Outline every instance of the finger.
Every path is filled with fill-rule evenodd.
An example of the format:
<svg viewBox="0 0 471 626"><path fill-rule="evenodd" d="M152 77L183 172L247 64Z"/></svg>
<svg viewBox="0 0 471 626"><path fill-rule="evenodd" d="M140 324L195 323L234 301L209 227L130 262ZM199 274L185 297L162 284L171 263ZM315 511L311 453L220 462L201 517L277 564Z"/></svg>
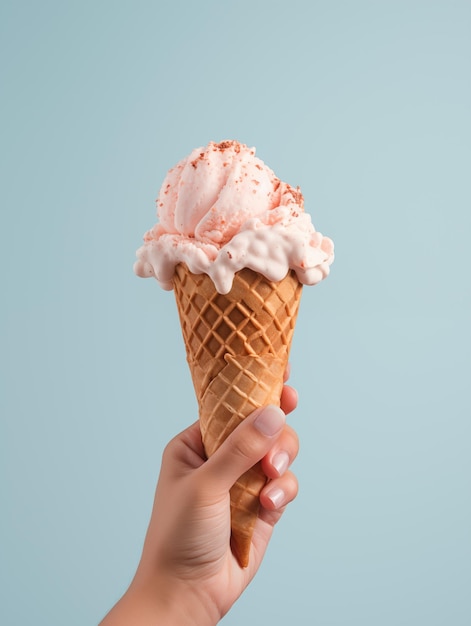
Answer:
<svg viewBox="0 0 471 626"><path fill-rule="evenodd" d="M262 469L269 479L274 479L284 474L296 457L299 451L299 439L296 433L292 427L286 424L281 434L272 447L262 460Z"/></svg>
<svg viewBox="0 0 471 626"><path fill-rule="evenodd" d="M292 472L288 471L283 476L271 481L263 488L260 498L260 503L259 518L255 526L252 541L254 549L255 559L249 565L255 565L255 569L262 559L276 523L280 520L289 503L295 498L298 492L298 485L297 478Z"/></svg>
<svg viewBox="0 0 471 626"><path fill-rule="evenodd" d="M201 466L206 460L200 429L199 422L197 421L173 438L167 445L163 454L162 470L168 466L173 468L174 471L179 472L186 469L194 469Z"/></svg>
<svg viewBox="0 0 471 626"><path fill-rule="evenodd" d="M280 405L285 414L289 414L291 412L297 407L298 401L298 395L296 389L288 385L284 385L281 394Z"/></svg>
<svg viewBox="0 0 471 626"><path fill-rule="evenodd" d="M282 432L285 425L285 415L281 409L273 405L269 405L254 412L243 421L229 436L201 468L201 472L214 487L218 486L221 490L226 491L236 482L238 478L265 456Z"/></svg>
<svg viewBox="0 0 471 626"><path fill-rule="evenodd" d="M298 493L298 482L296 477L290 470L281 477L271 481L265 486L260 495L261 508L260 515L261 519L269 524L273 525L278 521L287 505L295 499Z"/></svg>

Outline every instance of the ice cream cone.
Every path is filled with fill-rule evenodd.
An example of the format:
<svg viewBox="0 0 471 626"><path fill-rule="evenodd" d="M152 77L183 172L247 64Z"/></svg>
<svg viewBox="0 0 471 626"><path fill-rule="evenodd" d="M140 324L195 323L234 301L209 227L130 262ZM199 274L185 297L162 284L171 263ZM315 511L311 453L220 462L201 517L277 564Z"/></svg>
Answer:
<svg viewBox="0 0 471 626"><path fill-rule="evenodd" d="M136 274L143 277L154 277L162 288L175 291L188 361L198 402L202 436L206 452L209 457L237 425L256 408L270 403L279 404L302 287L317 284L327 276L334 258L334 243L315 229L310 216L305 212L302 191L281 180L255 153L255 149L233 139L196 148L167 172L156 201L158 222L146 232L134 266ZM231 490L232 534L233 548L242 566L247 566L253 528L258 515L260 491L266 480L259 464L242 477Z"/></svg>
<svg viewBox="0 0 471 626"><path fill-rule="evenodd" d="M199 408L200 425L206 454L211 456L237 425L255 409L268 404L279 405L284 373L288 360L302 289L294 271L290 271L284 279L278 282L270 281L262 275L249 269L243 269L236 273L231 291L226 294L218 293L211 278L205 274L192 274L183 263L176 266L174 288L188 360ZM231 491L231 520L233 549L242 567L247 567L252 536L259 509L259 494L267 480L258 463L237 481Z"/></svg>

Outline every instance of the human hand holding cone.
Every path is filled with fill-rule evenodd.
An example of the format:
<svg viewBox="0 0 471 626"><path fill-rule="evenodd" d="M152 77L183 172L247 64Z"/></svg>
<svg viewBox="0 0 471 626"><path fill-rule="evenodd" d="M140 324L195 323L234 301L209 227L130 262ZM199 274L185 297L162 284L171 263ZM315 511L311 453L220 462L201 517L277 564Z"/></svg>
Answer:
<svg viewBox="0 0 471 626"><path fill-rule="evenodd" d="M211 279L206 274L194 275L181 263L175 269L174 288L188 360L199 407L200 426L206 454L210 456L236 427L244 419L257 408L271 404L279 405L284 373L287 365L300 299L302 286L294 272L289 272L285 279L276 283L247 268L236 273L231 291L223 295L217 292ZM231 489L231 524L233 549L242 568L248 565L252 535L258 515L260 493L267 480L258 463L242 476Z"/></svg>
<svg viewBox="0 0 471 626"><path fill-rule="evenodd" d="M206 453L209 457L237 425L256 408L279 403L303 284L314 285L327 276L334 257L332 241L315 230L309 215L304 212L303 197L300 191L281 181L255 154L255 150L235 141L225 141L218 144L211 142L204 148L198 148L169 171L156 200L160 222L144 235L144 244L137 252L136 273L143 277L155 277L163 289L174 289L192 378L198 402L201 431ZM252 534L259 508L259 494L266 480L259 463L236 482L231 491L232 546L242 566L247 566Z"/></svg>

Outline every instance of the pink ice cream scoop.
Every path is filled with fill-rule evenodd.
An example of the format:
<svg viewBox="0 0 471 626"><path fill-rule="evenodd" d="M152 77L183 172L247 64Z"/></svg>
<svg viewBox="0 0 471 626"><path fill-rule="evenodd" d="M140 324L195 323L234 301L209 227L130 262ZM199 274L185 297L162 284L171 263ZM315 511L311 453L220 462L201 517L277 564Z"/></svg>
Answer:
<svg viewBox="0 0 471 626"><path fill-rule="evenodd" d="M163 289L172 289L175 266L183 261L194 274L205 273L211 277L218 292L225 294L230 291L235 273L243 268L249 268L262 274L271 281L280 281L292 268L302 284L313 285L325 278L334 259L333 242L316 231L308 214L304 212L303 197L300 191L281 181L255 154L255 150L233 140L219 143L210 142L205 148L197 148L168 172L157 198L158 223L144 235L144 244L138 251L134 270L140 277L155 277Z"/></svg>

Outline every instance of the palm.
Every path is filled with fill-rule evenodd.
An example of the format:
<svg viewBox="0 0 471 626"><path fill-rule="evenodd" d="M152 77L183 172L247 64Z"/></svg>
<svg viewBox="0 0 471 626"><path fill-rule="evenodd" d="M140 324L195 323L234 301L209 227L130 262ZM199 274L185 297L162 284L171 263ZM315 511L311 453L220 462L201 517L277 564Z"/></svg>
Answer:
<svg viewBox="0 0 471 626"><path fill-rule="evenodd" d="M151 519L137 576L148 577L156 567L169 578L184 582L201 597L201 604L212 605L221 617L226 613L254 576L262 560L272 533L273 527L282 515L283 507L272 506L262 492L260 512L254 531L248 568L241 568L230 547L230 485L220 480L214 468L214 456L207 462L197 422L171 441L165 450ZM297 485L292 474L288 471L281 476L275 472L268 459L277 449L289 449L291 461L297 454L297 438L291 428L286 424L274 443L266 442L262 466L268 477L276 481L282 481L288 493L286 503L296 495ZM296 406L296 393L286 386L280 404L286 413ZM223 467L230 467L230 462L223 457Z"/></svg>

